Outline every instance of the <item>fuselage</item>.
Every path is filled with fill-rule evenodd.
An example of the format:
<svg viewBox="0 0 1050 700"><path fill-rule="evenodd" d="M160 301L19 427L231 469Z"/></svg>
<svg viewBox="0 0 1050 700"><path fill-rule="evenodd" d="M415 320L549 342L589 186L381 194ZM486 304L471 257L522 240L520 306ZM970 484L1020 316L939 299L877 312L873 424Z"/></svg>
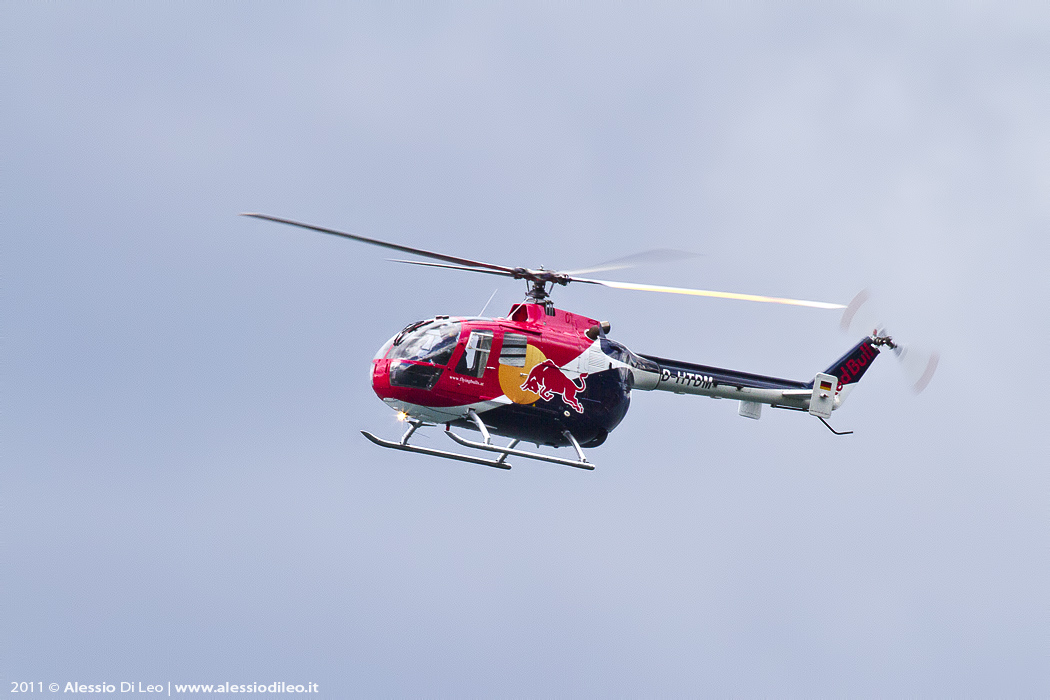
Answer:
<svg viewBox="0 0 1050 700"><path fill-rule="evenodd" d="M506 318L439 317L409 325L380 349L372 363L371 383L377 395L392 408L417 421L474 428L467 414L473 408L493 433L538 444L561 446L568 444L563 431L569 431L583 446L597 446L622 421L629 407L633 376L626 361L631 354L596 331L597 320L540 304L524 303L515 305Z"/></svg>

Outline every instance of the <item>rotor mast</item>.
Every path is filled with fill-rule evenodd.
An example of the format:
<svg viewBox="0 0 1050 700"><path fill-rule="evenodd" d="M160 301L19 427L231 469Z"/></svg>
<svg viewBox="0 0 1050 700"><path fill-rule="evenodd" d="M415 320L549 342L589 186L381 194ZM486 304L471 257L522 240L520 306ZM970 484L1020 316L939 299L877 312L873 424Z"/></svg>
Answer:
<svg viewBox="0 0 1050 700"><path fill-rule="evenodd" d="M550 298L550 294L555 284L567 285L572 279L567 274L546 270L542 266L537 270L531 270L523 268L517 268L513 271L516 278L526 280L529 285L525 300L526 303L533 303L540 304L549 309L553 309L553 303Z"/></svg>

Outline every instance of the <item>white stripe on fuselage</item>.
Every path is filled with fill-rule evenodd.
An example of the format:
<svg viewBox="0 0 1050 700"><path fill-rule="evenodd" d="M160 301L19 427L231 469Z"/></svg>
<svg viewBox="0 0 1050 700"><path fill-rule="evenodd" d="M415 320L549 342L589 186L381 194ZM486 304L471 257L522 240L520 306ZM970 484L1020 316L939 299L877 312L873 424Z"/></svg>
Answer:
<svg viewBox="0 0 1050 700"><path fill-rule="evenodd" d="M500 396L493 400L483 401L456 406L442 407L432 407L419 405L391 398L383 399L386 404L396 411L403 412L413 419L436 424L444 423L466 418L471 409L480 414L500 406L512 403L506 396Z"/></svg>
<svg viewBox="0 0 1050 700"><path fill-rule="evenodd" d="M601 349L600 340L595 340L578 356L560 368L573 379L571 375L588 374L588 375L612 369L628 368L628 365L605 354Z"/></svg>

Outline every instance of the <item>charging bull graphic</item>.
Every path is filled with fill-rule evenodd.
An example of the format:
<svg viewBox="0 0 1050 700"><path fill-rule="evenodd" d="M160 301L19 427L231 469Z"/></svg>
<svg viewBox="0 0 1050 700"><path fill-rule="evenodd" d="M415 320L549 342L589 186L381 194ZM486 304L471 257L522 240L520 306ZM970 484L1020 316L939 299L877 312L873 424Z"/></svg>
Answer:
<svg viewBox="0 0 1050 700"><path fill-rule="evenodd" d="M577 393L585 390L587 373L580 373L579 378L579 385L567 377L553 361L547 359L534 366L520 389L538 394L545 401L550 401L554 394L560 394L566 404L570 406L577 412L582 414L584 409L576 397Z"/></svg>

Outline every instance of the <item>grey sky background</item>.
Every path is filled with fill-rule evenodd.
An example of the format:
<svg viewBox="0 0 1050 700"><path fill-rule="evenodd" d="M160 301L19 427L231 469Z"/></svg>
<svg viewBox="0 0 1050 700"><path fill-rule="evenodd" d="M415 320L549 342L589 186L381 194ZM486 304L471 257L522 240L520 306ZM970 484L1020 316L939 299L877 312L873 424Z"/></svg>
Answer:
<svg viewBox="0 0 1050 700"><path fill-rule="evenodd" d="M1045 5L745 4L487 4L7 3L0 6L2 181L3 679L8 682L318 682L324 696L1046 696L1050 690L1050 487L1043 349L1049 345L1050 15ZM637 391L628 418L591 457L595 473L518 460L510 473L378 450L358 430L394 437L400 428L367 384L368 363L378 346L408 322L441 313L476 314L495 289L490 313L502 314L525 293L522 283L384 263L384 251L235 216L257 210L503 264L573 269L657 246L704 252L703 258L614 274L618 279L844 302L868 286L897 336L942 350L940 371L924 395L911 397L891 358L880 359L833 421L856 434L838 439L808 416L767 410L759 422L739 418L734 403ZM613 336L637 351L807 380L857 340L839 332L836 313L569 286L556 294L558 306L612 322Z"/></svg>

